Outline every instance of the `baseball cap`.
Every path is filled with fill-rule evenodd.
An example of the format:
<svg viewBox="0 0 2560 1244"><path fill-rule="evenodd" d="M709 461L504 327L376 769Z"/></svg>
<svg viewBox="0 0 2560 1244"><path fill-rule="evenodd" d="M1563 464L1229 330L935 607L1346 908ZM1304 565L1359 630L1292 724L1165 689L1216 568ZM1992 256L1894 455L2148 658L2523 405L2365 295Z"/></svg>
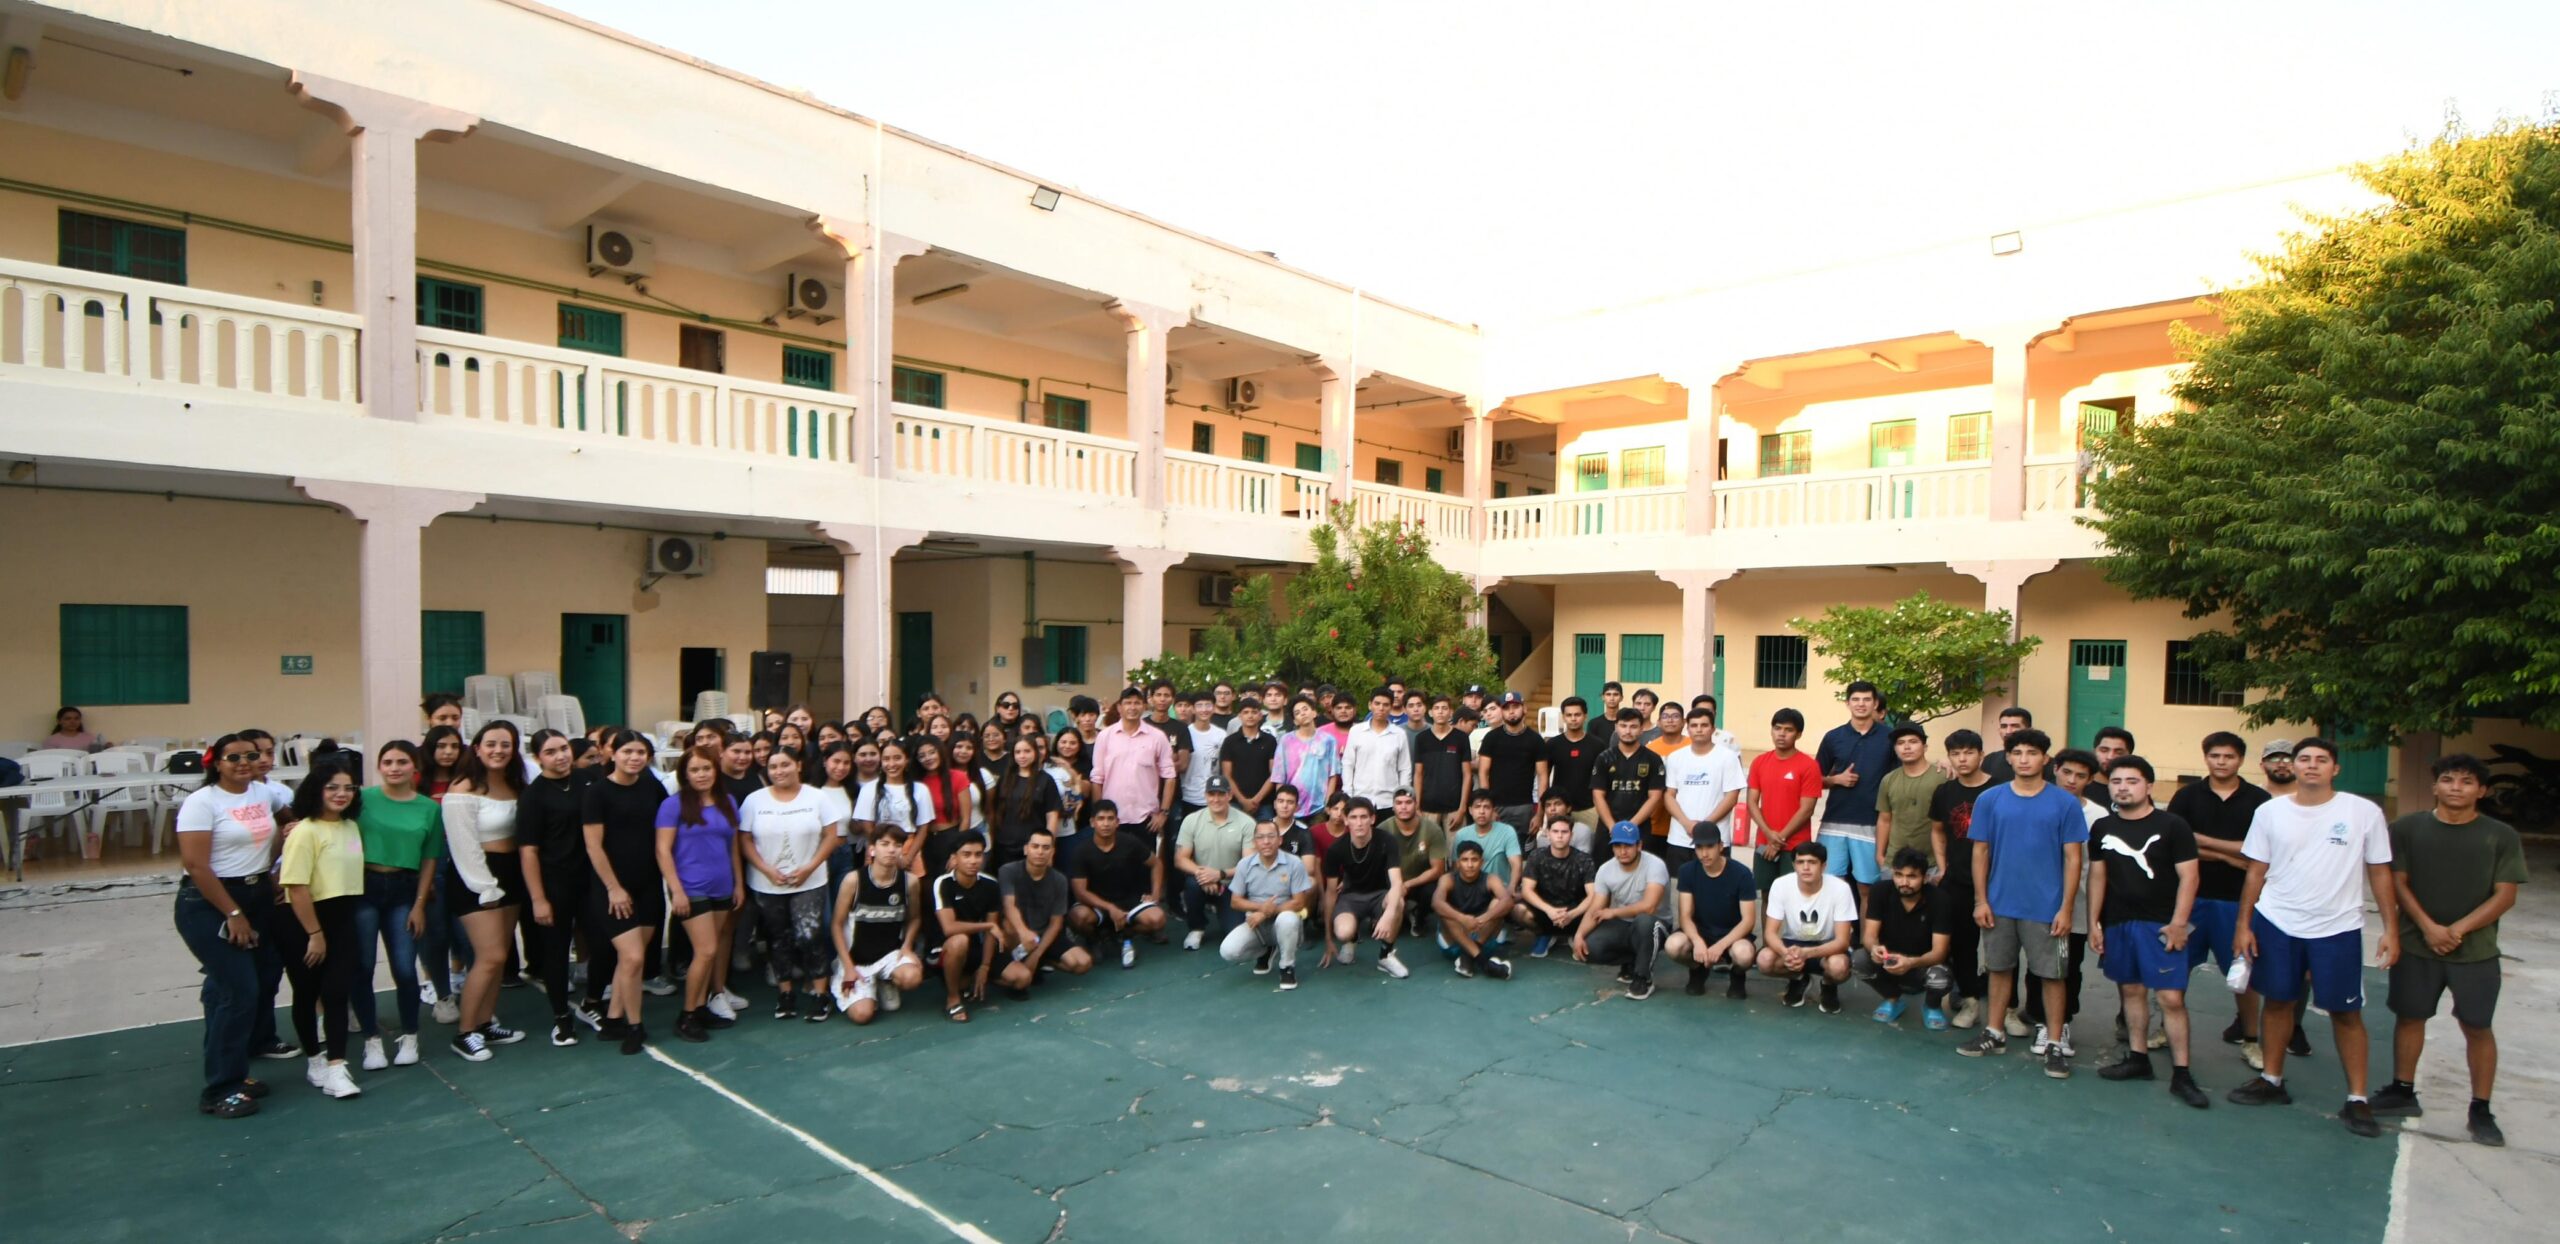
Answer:
<svg viewBox="0 0 2560 1244"><path fill-rule="evenodd" d="M1399 787L1393 792L1393 796L1398 798L1414 796L1416 792L1410 787Z"/></svg>
<svg viewBox="0 0 2560 1244"><path fill-rule="evenodd" d="M1612 846L1621 845L1638 845L1641 841L1641 830L1634 822L1621 820L1615 823L1610 830L1610 842Z"/></svg>
<svg viewBox="0 0 2560 1244"><path fill-rule="evenodd" d="M1522 695L1516 691L1505 691L1499 698L1497 702L1504 705L1520 704L1524 701Z"/></svg>
<svg viewBox="0 0 2560 1244"><path fill-rule="evenodd" d="M1693 845L1699 847L1724 846L1724 839L1720 829L1713 823L1701 822L1692 831Z"/></svg>
<svg viewBox="0 0 2560 1244"><path fill-rule="evenodd" d="M2278 756L2290 757L2294 752L2295 746L2292 740L2279 738L2268 740L2261 748L2261 760Z"/></svg>
<svg viewBox="0 0 2560 1244"><path fill-rule="evenodd" d="M1481 684L1470 684L1462 694L1471 695L1482 695L1486 694L1486 688Z"/></svg>
<svg viewBox="0 0 2560 1244"><path fill-rule="evenodd" d="M1210 776L1204 783L1204 793L1228 793L1231 789L1227 780L1222 776Z"/></svg>

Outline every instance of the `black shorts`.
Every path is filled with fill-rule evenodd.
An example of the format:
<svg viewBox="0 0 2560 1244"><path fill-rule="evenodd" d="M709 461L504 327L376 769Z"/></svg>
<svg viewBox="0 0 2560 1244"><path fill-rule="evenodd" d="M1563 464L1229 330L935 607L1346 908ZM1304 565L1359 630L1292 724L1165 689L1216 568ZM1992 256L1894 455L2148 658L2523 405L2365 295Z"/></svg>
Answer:
<svg viewBox="0 0 2560 1244"><path fill-rule="evenodd" d="M485 865L503 892L495 902L482 903L475 892L461 882L458 871L447 865L443 875L451 884L445 891L447 911L454 916L516 908L523 904L527 893L520 853L511 846L502 850L484 853Z"/></svg>
<svg viewBox="0 0 2560 1244"><path fill-rule="evenodd" d="M2407 1019L2428 1019L2436 1014L2448 989L2453 997L2453 1015L2460 1024L2476 1030L2490 1030L2502 982L2501 968L2495 959L2463 964L2404 954L2389 971L2387 1005L2396 1017Z"/></svg>
<svg viewBox="0 0 2560 1244"><path fill-rule="evenodd" d="M1334 916L1351 915L1357 919L1357 931L1355 939L1367 937L1383 914L1387 894L1385 890L1358 894L1346 892L1338 895L1334 905Z"/></svg>
<svg viewBox="0 0 2560 1244"><path fill-rule="evenodd" d="M695 896L687 895L690 914L687 918L709 914L725 913L736 909L733 897L729 895L711 896Z"/></svg>

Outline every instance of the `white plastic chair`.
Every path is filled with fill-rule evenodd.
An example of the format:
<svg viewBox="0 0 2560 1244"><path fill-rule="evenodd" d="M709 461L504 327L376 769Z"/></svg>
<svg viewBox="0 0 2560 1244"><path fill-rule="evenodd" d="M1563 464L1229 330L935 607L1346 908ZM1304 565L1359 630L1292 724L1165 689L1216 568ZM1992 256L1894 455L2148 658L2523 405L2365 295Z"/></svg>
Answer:
<svg viewBox="0 0 2560 1244"><path fill-rule="evenodd" d="M698 723L719 717L730 716L729 696L723 691L707 690L697 693L693 707L694 721Z"/></svg>
<svg viewBox="0 0 2560 1244"><path fill-rule="evenodd" d="M141 816L148 825L157 806L151 784L143 784L101 792L87 810L88 823L83 837L103 839L112 817L121 814L127 817L126 829L133 830L132 817ZM129 747L116 747L96 753L90 757L89 772L95 776L144 775L150 773L154 753Z"/></svg>
<svg viewBox="0 0 2560 1244"><path fill-rule="evenodd" d="M460 732L466 744L475 737L491 715L473 707L465 706L462 710L463 721Z"/></svg>
<svg viewBox="0 0 2560 1244"><path fill-rule="evenodd" d="M492 675L467 675L463 682L462 701L467 710L476 708L484 717L514 712L515 707L513 683L506 676Z"/></svg>
<svg viewBox="0 0 2560 1244"><path fill-rule="evenodd" d="M740 734L750 737L762 729L762 719L760 714L748 712L726 714L727 718L734 724Z"/></svg>
<svg viewBox="0 0 2560 1244"><path fill-rule="evenodd" d="M303 768L308 766L310 753L324 740L323 736L307 734L297 734L280 742L278 749L278 763L284 767Z"/></svg>
<svg viewBox="0 0 2560 1244"><path fill-rule="evenodd" d="M651 728L651 742L655 748L664 749L674 746L692 730L692 722L669 720L654 722Z"/></svg>
<svg viewBox="0 0 2560 1244"><path fill-rule="evenodd" d="M154 784L151 789L153 803L151 836L153 855L162 854L169 835L174 831L174 819L179 808L195 787L164 782ZM190 747L165 750L154 754L151 767L156 773L168 773L170 758L182 755L193 755L201 759L204 749Z"/></svg>
<svg viewBox="0 0 2560 1244"><path fill-rule="evenodd" d="M127 741L117 746L148 752L164 751L174 747L177 740L171 736L142 736Z"/></svg>
<svg viewBox="0 0 2560 1244"><path fill-rule="evenodd" d="M1560 708L1549 706L1537 709L1537 728L1540 734L1552 736L1562 731Z"/></svg>
<svg viewBox="0 0 2560 1244"><path fill-rule="evenodd" d="M574 696L553 694L544 696L537 702L543 728L557 730L572 737L582 736L587 729L580 701Z"/></svg>
<svg viewBox="0 0 2560 1244"><path fill-rule="evenodd" d="M491 721L505 721L515 726L520 742L542 727L540 723L533 718L514 714L499 714L491 717Z"/></svg>
<svg viewBox="0 0 2560 1244"><path fill-rule="evenodd" d="M56 794L30 794L21 810L14 855L22 864L26 841L42 823L69 821L76 830L79 817L76 795ZM47 781L66 779L84 773L89 754L67 749L38 749L18 758L31 788Z"/></svg>
<svg viewBox="0 0 2560 1244"><path fill-rule="evenodd" d="M545 671L525 671L513 676L514 706L511 712L537 712L543 696L562 694L557 674Z"/></svg>
<svg viewBox="0 0 2560 1244"><path fill-rule="evenodd" d="M0 741L0 757L15 759L25 756L37 750L36 746L32 741L18 740Z"/></svg>

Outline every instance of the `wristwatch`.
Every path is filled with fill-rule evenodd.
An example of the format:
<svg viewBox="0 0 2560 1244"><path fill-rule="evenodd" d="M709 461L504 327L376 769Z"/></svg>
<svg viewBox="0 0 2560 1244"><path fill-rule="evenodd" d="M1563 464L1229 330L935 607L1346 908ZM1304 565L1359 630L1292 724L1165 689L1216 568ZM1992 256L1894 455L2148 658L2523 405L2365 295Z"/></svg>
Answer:
<svg viewBox="0 0 2560 1244"><path fill-rule="evenodd" d="M244 913L239 909L235 908L225 913L226 920L241 917Z"/></svg>

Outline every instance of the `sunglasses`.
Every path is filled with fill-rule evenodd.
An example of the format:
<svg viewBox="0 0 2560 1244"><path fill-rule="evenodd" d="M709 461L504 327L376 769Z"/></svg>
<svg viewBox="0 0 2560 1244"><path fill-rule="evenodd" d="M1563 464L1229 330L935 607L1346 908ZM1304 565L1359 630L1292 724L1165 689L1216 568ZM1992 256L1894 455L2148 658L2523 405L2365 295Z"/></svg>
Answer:
<svg viewBox="0 0 2560 1244"><path fill-rule="evenodd" d="M258 752L243 752L222 754L218 759L223 763L252 763L258 759Z"/></svg>

